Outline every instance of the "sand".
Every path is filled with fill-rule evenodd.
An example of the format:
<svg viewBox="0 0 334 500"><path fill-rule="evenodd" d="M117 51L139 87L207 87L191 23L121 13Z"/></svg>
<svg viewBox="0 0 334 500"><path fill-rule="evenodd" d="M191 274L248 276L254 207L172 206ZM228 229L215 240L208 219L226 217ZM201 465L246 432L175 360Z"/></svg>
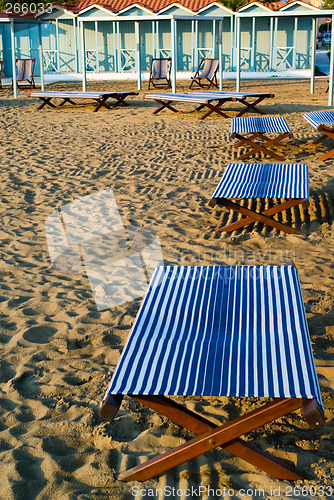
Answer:
<svg viewBox="0 0 334 500"><path fill-rule="evenodd" d="M37 101L27 98L27 92L19 92L19 100L13 100L7 90L0 91L1 237L1 331L1 400L0 441L1 463L0 499L127 499L146 496L163 497L155 490L168 487L172 498L187 498L175 489L196 488L188 498L195 498L200 485L217 490L203 493L201 498L219 498L219 488L226 498L257 498L255 488L263 488L265 498L301 498L288 482L276 480L219 448L141 485L144 491L132 490L134 483L122 483L117 479L120 472L189 439L192 434L127 398L112 425L98 418L98 408L127 338L140 304L140 298L99 312L86 273L67 272L52 267L46 239L45 224L49 215L65 204L103 190L112 189L125 227L150 227L157 231L165 263L170 264L281 264L293 260L298 267L327 420L323 427L312 432L297 412L249 434L246 439L299 467L308 479L297 483L306 498L323 498L321 487L333 487L334 337L333 262L334 246L334 176L333 159L322 163L319 158L329 147L328 141L314 148L306 144L317 136L301 115L307 111L327 110L326 80L318 80L314 96L309 95L309 83L300 81L243 82L242 90L276 93L276 97L262 103L264 111L287 118L294 137L277 150L286 153L288 163L306 162L309 166L311 198L309 209L295 209L281 220L289 220L310 234L306 237L287 235L258 224L230 234L217 234L214 229L236 218L227 210L209 208L208 202L227 164L235 159L237 151L229 137L230 121L214 115L201 122L193 106L180 105L178 115L168 111L153 115L156 104L142 100L147 88L128 101L132 106L94 112L91 104L37 111ZM254 406L257 402L234 399L228 402L223 398L177 398L185 405L218 423L241 414ZM136 90L134 83L90 83L87 90ZM47 89L80 89L76 85L63 83ZM230 105L232 116L239 106ZM259 157L255 160L270 162L268 158ZM225 88L233 90L232 82Z"/></svg>

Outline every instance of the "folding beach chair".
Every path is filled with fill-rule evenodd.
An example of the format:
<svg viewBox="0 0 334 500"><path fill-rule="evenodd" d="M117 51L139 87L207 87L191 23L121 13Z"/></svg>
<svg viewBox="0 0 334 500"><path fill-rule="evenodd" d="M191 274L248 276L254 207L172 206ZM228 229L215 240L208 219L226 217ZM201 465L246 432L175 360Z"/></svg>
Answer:
<svg viewBox="0 0 334 500"><path fill-rule="evenodd" d="M150 90L151 83L154 87L166 86L171 88L171 58L153 58L151 62L150 74L149 79L148 90Z"/></svg>
<svg viewBox="0 0 334 500"><path fill-rule="evenodd" d="M286 233L305 235L301 231L276 220L271 216L301 204L305 206L309 206L309 188L308 169L306 164L229 164L208 205L212 207L217 205L229 208L245 216L236 222L227 225L216 230L220 232L228 232L236 230L255 222L261 222ZM234 202L239 199L260 199L258 198L286 200L260 213Z"/></svg>
<svg viewBox="0 0 334 500"><path fill-rule="evenodd" d="M26 59L16 59L17 77L17 86L19 89L26 88L26 86L22 87L18 86L20 82L28 82L30 88L28 89L35 88L34 74L35 64L35 58L28 58ZM12 81L12 89L13 87L13 79Z"/></svg>
<svg viewBox="0 0 334 500"><path fill-rule="evenodd" d="M311 142L310 145L316 145L324 141L328 137L334 140L334 112L331 111L327 112L312 112L306 113L302 116L316 129L317 132L321 132L322 134L319 138ZM334 148L318 159L322 160L326 160L334 155Z"/></svg>
<svg viewBox="0 0 334 500"><path fill-rule="evenodd" d="M247 117L245 118L232 118L231 123L231 137L239 139L239 141L233 146L240 146L249 145L251 150L237 157L236 160L243 160L259 152L262 152L267 155L279 160L284 161L286 158L279 155L270 149L268 148L274 145L278 145L283 139L292 137L291 131L285 119L281 117ZM268 134L279 134L275 137L268 137ZM245 136L240 134L250 134Z"/></svg>
<svg viewBox="0 0 334 500"><path fill-rule="evenodd" d="M218 88L217 76L216 76L219 66L219 59L203 58L196 71L195 76L191 77L192 81L189 88L191 88L194 83L198 84L199 86L203 88L208 85L208 88L211 88L211 86ZM206 80L210 83L202 83L201 80ZM203 69L201 71L201 67L204 63Z"/></svg>
<svg viewBox="0 0 334 500"><path fill-rule="evenodd" d="M312 428L324 423L324 415L298 275L294 265L281 266L161 266L156 269L117 367L98 414L112 422L125 395L158 412L199 436L144 463L140 463L130 470L121 473L118 479L128 481L147 480L219 446L279 479L296 480L304 477L297 470L239 437L299 408L303 408L304 417ZM274 400L232 421L217 425L169 399L165 395L274 398Z"/></svg>

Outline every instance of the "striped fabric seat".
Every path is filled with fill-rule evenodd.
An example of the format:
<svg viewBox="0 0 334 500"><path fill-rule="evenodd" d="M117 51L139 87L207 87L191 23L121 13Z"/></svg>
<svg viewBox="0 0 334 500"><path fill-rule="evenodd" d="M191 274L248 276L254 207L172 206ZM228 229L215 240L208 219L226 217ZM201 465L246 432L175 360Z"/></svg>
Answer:
<svg viewBox="0 0 334 500"><path fill-rule="evenodd" d="M283 266L205 266L201 267L161 266L156 269L110 385L106 394L239 396L250 397L301 398L315 399L322 405L321 398L308 330L298 274L293 265Z"/></svg>
<svg viewBox="0 0 334 500"><path fill-rule="evenodd" d="M219 61L218 59L214 59L206 58L207 59L203 59L204 65L202 71L197 76L197 78L206 78L210 80L213 78L218 69L219 65Z"/></svg>
<svg viewBox="0 0 334 500"><path fill-rule="evenodd" d="M109 96L125 94L129 95L129 92L100 92L84 91L86 92L78 91L45 91L41 92L34 92L29 95L32 97L42 97L65 98L79 98L86 99L84 98L96 99L101 98L104 96Z"/></svg>
<svg viewBox="0 0 334 500"><path fill-rule="evenodd" d="M166 93L162 94L148 94L143 97L149 99L158 100L171 101L185 102L203 104L207 103L210 98L204 95L196 95L192 93L187 93L183 94L177 93Z"/></svg>
<svg viewBox="0 0 334 500"><path fill-rule="evenodd" d="M169 70L168 67L170 59L166 59L160 58L162 59L153 59L152 64L152 77L155 79L162 79L167 78Z"/></svg>
<svg viewBox="0 0 334 500"><path fill-rule="evenodd" d="M256 132L264 134L267 133L286 133L290 134L291 131L284 117L250 117L242 118L232 118L231 123L231 137L235 133L252 133Z"/></svg>
<svg viewBox="0 0 334 500"><path fill-rule="evenodd" d="M301 198L309 201L309 187L308 168L306 164L229 164L211 199L224 198Z"/></svg>
<svg viewBox="0 0 334 500"><path fill-rule="evenodd" d="M319 126L324 125L330 125L334 126L334 112L330 111L326 112L312 112L306 113L302 116L317 130Z"/></svg>

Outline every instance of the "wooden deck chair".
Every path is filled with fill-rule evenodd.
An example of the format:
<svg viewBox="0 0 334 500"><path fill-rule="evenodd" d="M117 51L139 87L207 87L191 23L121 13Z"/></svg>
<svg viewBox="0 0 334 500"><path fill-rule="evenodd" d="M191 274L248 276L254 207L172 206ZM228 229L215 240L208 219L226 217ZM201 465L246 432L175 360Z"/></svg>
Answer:
<svg viewBox="0 0 334 500"><path fill-rule="evenodd" d="M122 471L118 479L126 481L143 481L164 473L173 468L218 447L222 447L226 450L281 480L298 480L304 476L297 469L239 437L302 407L305 419L312 428L324 423L324 414L297 270L293 265L278 266L161 266L156 269L98 414L112 422L125 395L156 411L197 435L195 438L143 463L138 459L136 466L128 471ZM260 407L233 420L217 425L170 399L166 395L259 398L275 398Z"/></svg>
<svg viewBox="0 0 334 500"><path fill-rule="evenodd" d="M35 88L34 74L35 64L36 58L28 58L26 59L16 59L17 77L17 87L20 89L27 88L28 86L26 85L22 87L18 83L26 82L29 84L29 89ZM13 79L12 81L12 89L13 87Z"/></svg>
<svg viewBox="0 0 334 500"><path fill-rule="evenodd" d="M207 86L210 90L211 86L218 88L217 75L216 77L219 66L219 59L207 58L203 58L196 71L195 76L191 77L192 81L189 88L192 88L193 84L195 83L203 88ZM209 84L205 83L202 83L202 80L207 80ZM201 69L202 65L204 65L202 71Z"/></svg>
<svg viewBox="0 0 334 500"><path fill-rule="evenodd" d="M261 222L281 231L292 234L305 235L300 230L292 227L273 218L274 215L300 204L308 206L309 202L309 186L308 169L306 164L229 164L208 205L214 207L218 205L240 213L244 218L220 228L216 231L223 232L230 232L244 227L255 222ZM262 212L251 210L236 201L242 199L262 199L285 200L276 203L276 205Z"/></svg>
<svg viewBox="0 0 334 500"><path fill-rule="evenodd" d="M316 145L324 141L328 137L334 140L334 112L332 111L324 112L312 112L306 113L302 116L319 132L323 134L317 139L311 142L310 145ZM328 152L324 155L319 158L321 160L326 160L334 155L334 148Z"/></svg>
<svg viewBox="0 0 334 500"><path fill-rule="evenodd" d="M149 79L148 90L150 90L151 83L154 87L158 87L162 86L166 87L171 87L171 58L153 58L151 62L150 74Z"/></svg>

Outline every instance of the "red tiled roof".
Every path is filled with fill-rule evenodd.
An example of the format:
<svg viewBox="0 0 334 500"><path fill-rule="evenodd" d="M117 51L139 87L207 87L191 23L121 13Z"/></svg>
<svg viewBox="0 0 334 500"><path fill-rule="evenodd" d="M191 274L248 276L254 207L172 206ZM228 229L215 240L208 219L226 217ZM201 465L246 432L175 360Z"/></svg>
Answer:
<svg viewBox="0 0 334 500"><path fill-rule="evenodd" d="M20 19L18 20L27 19L34 19L35 15L36 14L29 13L20 15L18 14L14 14L1 11L0 12L0 18L5 19Z"/></svg>
<svg viewBox="0 0 334 500"><path fill-rule="evenodd" d="M116 13L132 5L137 4L155 13L175 3L180 5L194 12L196 12L209 5L215 2L217 0L104 0L100 1L92 0L78 0L80 1L69 4L70 3L57 4L65 9L76 13L92 5L98 5L109 10L114 13Z"/></svg>

